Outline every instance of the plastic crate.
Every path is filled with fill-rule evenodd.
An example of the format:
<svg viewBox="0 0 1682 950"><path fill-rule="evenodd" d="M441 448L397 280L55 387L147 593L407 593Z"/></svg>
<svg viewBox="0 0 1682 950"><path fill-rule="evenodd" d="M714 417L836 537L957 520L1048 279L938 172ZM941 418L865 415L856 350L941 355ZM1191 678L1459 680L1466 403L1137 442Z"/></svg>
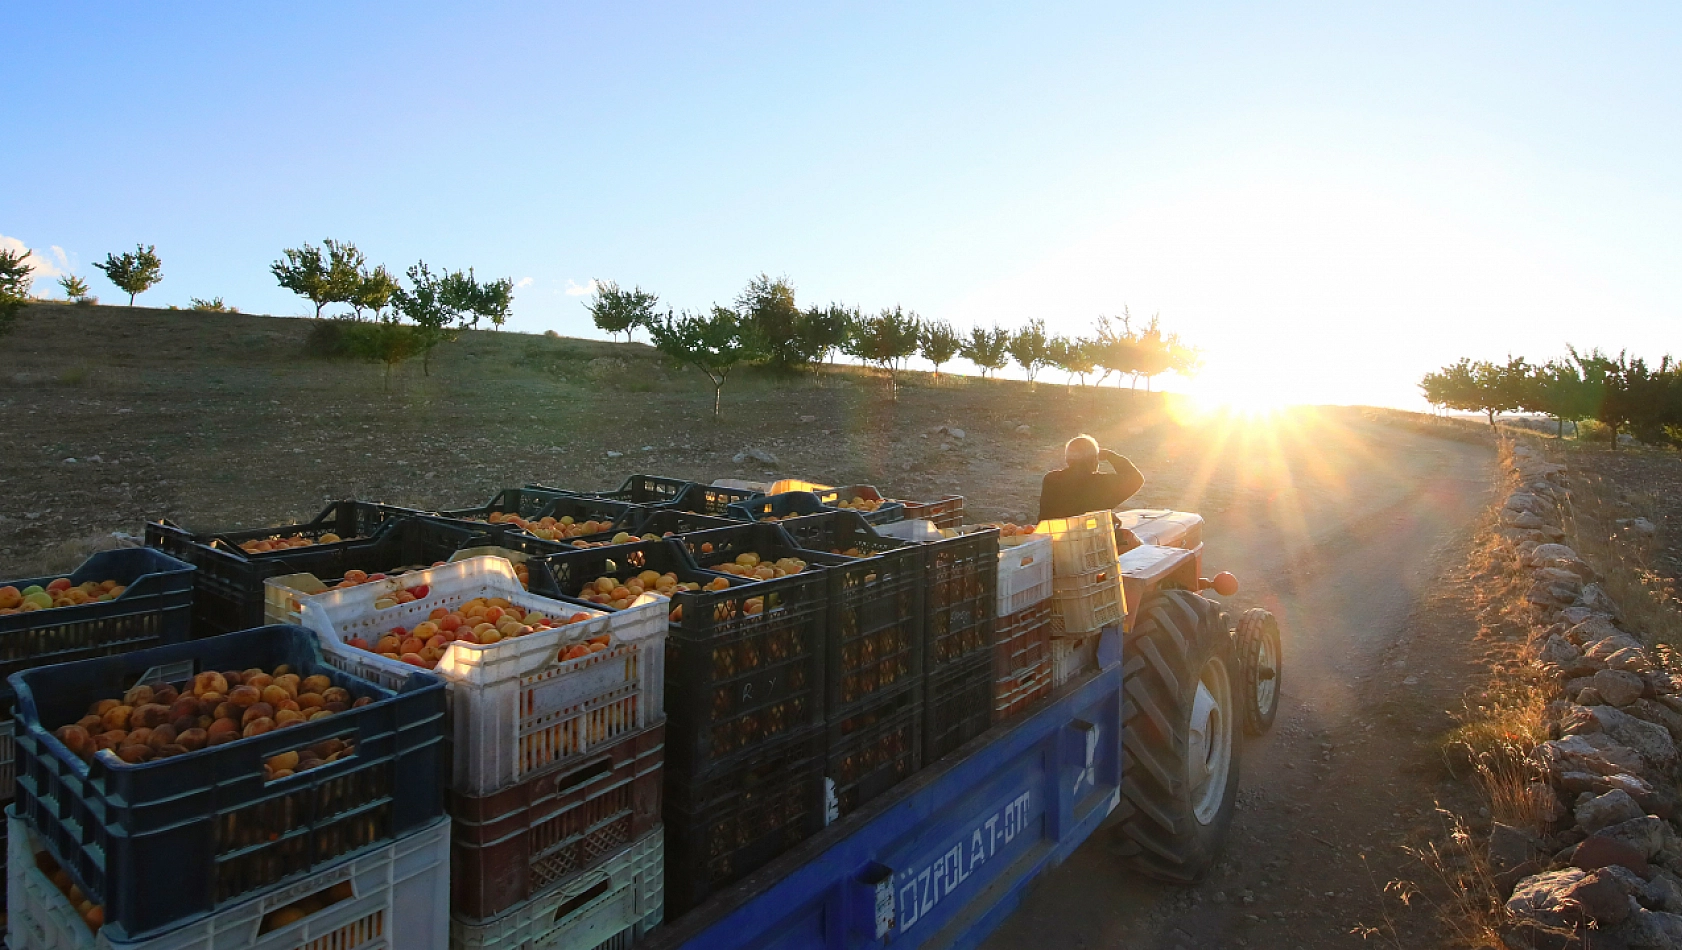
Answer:
<svg viewBox="0 0 1682 950"><path fill-rule="evenodd" d="M709 485L695 483L672 507L717 517L729 517L729 507L733 504L750 500L765 493L755 488L715 484Z"/></svg>
<svg viewBox="0 0 1682 950"><path fill-rule="evenodd" d="M630 531L637 536L652 534L658 536L675 535L716 528L733 526L734 522L724 517L676 509L656 509L645 513Z"/></svg>
<svg viewBox="0 0 1682 950"><path fill-rule="evenodd" d="M327 592L325 581L337 582L352 570L395 575L451 562L462 549L493 547L512 556L528 556L490 543L502 539L502 532L488 533L482 529L490 526L455 524L417 517L392 521L372 539L313 554L300 553L291 563L306 570L266 578L263 582L264 623L298 624L301 616L300 598ZM549 544L538 539L515 535L535 544Z"/></svg>
<svg viewBox="0 0 1682 950"><path fill-rule="evenodd" d="M680 581L705 584L716 579L717 574L701 571L670 538L651 541L635 541L567 551L541 559L546 572L544 582L553 584L548 593L585 603L580 599L583 587L603 576L627 580L646 570L676 574Z"/></svg>
<svg viewBox="0 0 1682 950"><path fill-rule="evenodd" d="M431 950L444 947L448 934L448 862L449 822L443 818L407 836L154 937L131 941L109 926L95 938L70 903L35 864L42 845L24 822L8 814L8 850L13 870L8 890L17 898L11 910L8 945L15 950L229 950L243 947L252 950ZM297 920L265 930L265 920L274 912L336 888L350 891L348 896L329 894L316 899L326 904Z"/></svg>
<svg viewBox="0 0 1682 950"><path fill-rule="evenodd" d="M640 505L671 505L679 501L694 483L689 480L663 476L636 474L628 477L617 490L583 493L593 497L604 498Z"/></svg>
<svg viewBox="0 0 1682 950"><path fill-rule="evenodd" d="M446 518L476 521L484 521L490 514L515 515L527 520L534 520L542 517L557 498L573 496L577 493L535 486L528 486L524 488L508 488L499 492L483 505L436 511L435 516Z"/></svg>
<svg viewBox="0 0 1682 950"><path fill-rule="evenodd" d="M664 752L664 726L656 725L602 747L580 761L550 770L484 797L452 793L449 806L454 828L451 856L452 913L465 919L489 919L625 848L660 824Z"/></svg>
<svg viewBox="0 0 1682 950"><path fill-rule="evenodd" d="M1054 577L1052 600L1052 635L1073 637L1095 632L1104 627L1119 624L1125 615L1121 581L1115 564L1106 569L1092 571L1078 577Z"/></svg>
<svg viewBox="0 0 1682 950"><path fill-rule="evenodd" d="M14 733L16 722L8 708L4 720L0 720L0 806L12 801L15 789L15 746Z"/></svg>
<svg viewBox="0 0 1682 950"><path fill-rule="evenodd" d="M0 616L0 678L20 670L141 649L186 640L190 632L195 572L192 565L147 547L106 551L94 554L68 576L73 585L88 581L116 580L126 587L125 592L114 600ZM21 590L31 585L45 586L62 575L0 582ZM9 680L0 679L0 703L14 695Z"/></svg>
<svg viewBox="0 0 1682 950"><path fill-rule="evenodd" d="M346 644L354 636L372 640L394 626L412 627L436 608L456 607L475 597L499 597L550 616L589 612L593 619L484 645L453 642L433 670L449 687L454 748L453 789L484 795L663 719L666 611L662 601L649 596L630 609L609 613L524 592L507 560L485 556L311 597L303 605L303 623L318 633L328 663L375 682L393 684L414 667ZM559 660L561 647L604 634L612 638L609 649L571 660ZM427 584L425 598L381 610L373 605L384 592Z"/></svg>
<svg viewBox="0 0 1682 950"><path fill-rule="evenodd" d="M1017 613L1050 598L1053 591L1053 556L1051 539L1046 536L1034 535L1008 547L1002 543L999 551L998 586L998 615L1003 616Z"/></svg>
<svg viewBox="0 0 1682 950"><path fill-rule="evenodd" d="M1032 706L1049 694L1052 685L1051 608L1049 601L1042 601L998 620L994 653L994 707L996 718L1005 718Z"/></svg>
<svg viewBox="0 0 1682 950"><path fill-rule="evenodd" d="M988 729L993 719L994 703L994 658L988 654L978 654L931 671L926 680L924 751L926 761L931 763L945 756Z"/></svg>
<svg viewBox="0 0 1682 950"><path fill-rule="evenodd" d="M872 524L884 524L905 520L907 516L905 503L889 499L871 485L852 485L813 490L819 500L828 509L853 511ZM842 506L842 502L850 502L854 497L881 503L876 509L868 511Z"/></svg>
<svg viewBox="0 0 1682 950"><path fill-rule="evenodd" d="M546 892L493 919L475 922L452 914L449 945L454 950L588 950L629 946L663 920L665 892L665 844L663 831L658 828L600 864L552 887Z"/></svg>
<svg viewBox="0 0 1682 950"><path fill-rule="evenodd" d="M199 641L17 673L12 679L17 689L18 813L42 834L48 848L90 898L103 905L113 939L140 939L193 916L218 910L247 894L313 871L350 853L395 840L430 823L444 812L438 777L445 767L443 683L425 672L414 671L396 692L348 675L325 664L313 633L298 627L275 625ZM353 695L375 701L330 717L177 756L131 765L104 754L85 764L48 732L81 717L92 701L120 695L138 681L179 683L195 671L271 668L286 663L301 675L324 674ZM354 755L275 781L266 780L264 762L272 756L334 738L354 738ZM159 855L168 855L168 874L157 874Z"/></svg>
<svg viewBox="0 0 1682 950"><path fill-rule="evenodd" d="M728 515L738 520L751 521L773 521L823 513L834 510L821 502L816 494L809 492L787 492L776 495L767 495L733 503L727 507Z"/></svg>
<svg viewBox="0 0 1682 950"><path fill-rule="evenodd" d="M998 603L997 588L999 577L999 535L997 529L986 529L926 544L923 552L927 576L926 599L926 648L925 670L930 676L941 666L975 656L988 654L993 646Z"/></svg>
<svg viewBox="0 0 1682 950"><path fill-rule="evenodd" d="M167 521L149 522L145 527L145 543L194 566L193 633L199 637L247 629L263 624L263 583L268 577L305 572L331 574L318 559L343 551L350 544L373 537L391 520L422 515L416 510L368 502L342 501L328 505L320 515L308 522L269 528L213 533L194 533ZM249 555L239 547L240 542L298 535L314 539L330 533L339 536L340 542Z"/></svg>
<svg viewBox="0 0 1682 950"><path fill-rule="evenodd" d="M921 684L912 683L827 725L828 737L825 780L826 824L846 816L912 775L924 764L923 690Z"/></svg>
<svg viewBox="0 0 1682 950"><path fill-rule="evenodd" d="M936 501L928 502L919 502L905 501L901 502L904 508L903 516L904 520L928 520L941 529L955 529L964 523L965 497L954 495Z"/></svg>
<svg viewBox="0 0 1682 950"><path fill-rule="evenodd" d="M1054 575L1058 577L1077 577L1097 570L1112 569L1118 557L1116 546L1112 511L1100 510L1069 519L1050 519L1039 523L1035 533L1045 534L1051 539Z"/></svg>
<svg viewBox="0 0 1682 950"><path fill-rule="evenodd" d="M647 514L647 508L623 502L549 489L529 487L522 489L507 489L485 506L440 512L430 517L448 521L489 525L490 529L500 531L506 538L537 537L514 523L501 521L493 525L489 524L489 517L498 514L516 515L528 522L537 522L544 518L563 519L570 518L574 524L590 521L612 525L616 531L630 525ZM536 538L564 546L579 535L567 536L563 532L555 538ZM517 506L508 503L515 492L521 504ZM507 539L495 542L507 545Z"/></svg>
<svg viewBox="0 0 1682 950"><path fill-rule="evenodd" d="M1097 667L1097 649L1100 637L1098 632L1076 638L1055 637L1051 640L1052 652L1052 675L1053 689L1058 689L1070 681Z"/></svg>
<svg viewBox="0 0 1682 950"><path fill-rule="evenodd" d="M667 850L666 875L666 908L672 917L684 913L715 892L739 880L822 829L824 822L825 733L820 726L763 747L731 766L693 775L668 767L664 809Z"/></svg>

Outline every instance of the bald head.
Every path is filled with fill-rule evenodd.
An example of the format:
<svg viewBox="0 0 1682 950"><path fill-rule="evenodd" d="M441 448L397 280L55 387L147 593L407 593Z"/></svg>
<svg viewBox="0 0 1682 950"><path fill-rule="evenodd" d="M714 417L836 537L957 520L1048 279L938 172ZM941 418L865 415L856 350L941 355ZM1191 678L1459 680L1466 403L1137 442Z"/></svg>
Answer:
<svg viewBox="0 0 1682 950"><path fill-rule="evenodd" d="M1097 470L1099 447L1095 439L1088 435L1082 434L1071 439L1066 443L1065 458L1067 468L1072 471L1083 472L1092 472Z"/></svg>

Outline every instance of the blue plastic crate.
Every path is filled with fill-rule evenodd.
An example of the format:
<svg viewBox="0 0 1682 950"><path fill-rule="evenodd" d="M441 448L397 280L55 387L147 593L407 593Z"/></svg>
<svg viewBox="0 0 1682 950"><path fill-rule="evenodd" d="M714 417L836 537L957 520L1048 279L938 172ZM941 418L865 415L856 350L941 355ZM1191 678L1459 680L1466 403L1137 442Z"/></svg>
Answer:
<svg viewBox="0 0 1682 950"><path fill-rule="evenodd" d="M180 642L189 636L193 606L195 569L191 564L147 547L100 552L92 556L67 577L73 582L116 580L127 588L122 595L110 601L0 616L0 676L8 676L20 670ZM0 582L21 590L31 585L44 586L63 575ZM0 701L9 701L13 694L9 681L0 682Z"/></svg>
<svg viewBox="0 0 1682 950"><path fill-rule="evenodd" d="M17 808L88 897L103 906L112 938L137 939L207 913L256 889L276 885L352 853L389 842L442 816L446 764L444 683L419 670L394 692L336 670L322 661L315 634L299 626L269 626L204 640L17 673ZM94 701L119 696L148 672L169 669L163 681L177 684L188 671L270 669L286 663L301 675L321 674L371 704L322 719L144 764L128 764L102 754L85 763L50 733L82 717ZM269 782L263 763L275 755L332 739L354 740L355 754L313 769Z"/></svg>
<svg viewBox="0 0 1682 950"><path fill-rule="evenodd" d="M264 581L269 577L306 571L311 568L290 566L293 558L307 550L312 554L341 550L346 545L372 538L390 521L422 514L413 509L368 502L342 501L328 505L316 518L304 523L248 530L196 533L168 521L149 522L145 527L145 543L197 568L194 578L193 635L206 636L251 628L263 624ZM242 542L298 535L315 540L327 534L338 535L340 541L264 553L247 553L239 547Z"/></svg>

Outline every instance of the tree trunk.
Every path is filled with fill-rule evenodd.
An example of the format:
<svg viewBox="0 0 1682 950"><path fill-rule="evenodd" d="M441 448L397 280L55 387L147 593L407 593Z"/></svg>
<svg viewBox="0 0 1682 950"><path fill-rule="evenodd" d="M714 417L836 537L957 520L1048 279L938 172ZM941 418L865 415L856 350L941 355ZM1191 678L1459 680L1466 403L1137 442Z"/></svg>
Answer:
<svg viewBox="0 0 1682 950"><path fill-rule="evenodd" d="M316 307L315 318L319 320L321 317L321 313L326 301L322 300L323 301L316 301Z"/></svg>
<svg viewBox="0 0 1682 950"><path fill-rule="evenodd" d="M429 369L431 348L427 347L423 352L423 376L429 377L430 373Z"/></svg>
<svg viewBox="0 0 1682 950"><path fill-rule="evenodd" d="M129 306L131 307L134 305L134 301L136 294L132 292L130 294Z"/></svg>
<svg viewBox="0 0 1682 950"><path fill-rule="evenodd" d="M715 394L714 415L715 419L720 416L722 384L722 382L715 382Z"/></svg>
<svg viewBox="0 0 1682 950"><path fill-rule="evenodd" d="M1557 440L1563 441L1563 417L1559 415L1556 419L1558 425L1557 432Z"/></svg>
<svg viewBox="0 0 1682 950"><path fill-rule="evenodd" d="M1486 410L1486 414L1490 425L1493 431L1495 428L1495 414L1493 410Z"/></svg>

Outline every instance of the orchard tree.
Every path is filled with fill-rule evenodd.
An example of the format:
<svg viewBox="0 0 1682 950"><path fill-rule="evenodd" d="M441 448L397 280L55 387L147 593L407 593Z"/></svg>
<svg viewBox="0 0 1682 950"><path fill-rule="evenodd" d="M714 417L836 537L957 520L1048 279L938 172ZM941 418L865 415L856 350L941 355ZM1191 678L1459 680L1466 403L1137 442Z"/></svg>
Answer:
<svg viewBox="0 0 1682 950"><path fill-rule="evenodd" d="M1085 377L1095 370L1095 348L1092 341L1059 335L1050 339L1047 345L1047 363L1068 373L1071 382L1079 376L1081 386L1085 385Z"/></svg>
<svg viewBox="0 0 1682 950"><path fill-rule="evenodd" d="M845 347L847 341L860 317L859 309L836 303L832 303L824 308L813 306L803 313L798 331L801 339L801 352L816 362L833 361L834 354Z"/></svg>
<svg viewBox="0 0 1682 950"><path fill-rule="evenodd" d="M473 300L470 278L458 271L434 276L423 260L407 270L409 288L399 286L393 295L393 304L397 312L412 321L414 333L414 350L423 357L423 375L430 375L430 353L440 343L454 341L466 322L465 305L470 306Z"/></svg>
<svg viewBox="0 0 1682 950"><path fill-rule="evenodd" d="M351 357L384 365L384 388L388 390L393 368L428 348L425 344L421 327L400 323L399 313L395 312L371 321L344 322L340 331L343 348Z"/></svg>
<svg viewBox="0 0 1682 950"><path fill-rule="evenodd" d="M323 307L332 300L332 291L328 278L328 267L320 249L306 243L303 247L283 249L283 258L272 263L271 270L280 286L310 300L315 306L315 317L320 320Z"/></svg>
<svg viewBox="0 0 1682 950"><path fill-rule="evenodd" d="M1530 391L1526 400L1526 408L1552 416L1556 421L1558 438L1563 439L1563 423L1570 420L1574 426L1580 421L1594 416L1599 402L1599 388L1585 380L1580 365L1572 360L1553 360L1535 367L1530 379Z"/></svg>
<svg viewBox="0 0 1682 950"><path fill-rule="evenodd" d="M323 246L326 253L324 287L324 303L354 303L366 274L366 262L363 254L353 243L324 239Z"/></svg>
<svg viewBox="0 0 1682 950"><path fill-rule="evenodd" d="M585 303L596 327L612 335L626 333L626 341L630 343L632 332L639 327L652 327L656 320L657 295L643 291L639 286L631 290L621 290L615 281L596 280L594 297Z"/></svg>
<svg viewBox="0 0 1682 950"><path fill-rule="evenodd" d="M31 251L0 250L0 336L9 331L28 299L28 293L33 280L32 267L27 261Z"/></svg>
<svg viewBox="0 0 1682 950"><path fill-rule="evenodd" d="M364 310L370 311L375 319L379 319L383 311L391 302L394 294L399 288L397 281L382 264L369 271L365 271L359 275L355 291L346 302L352 306L356 318L360 321Z"/></svg>
<svg viewBox="0 0 1682 950"><path fill-rule="evenodd" d="M499 330L506 322L511 314L512 294L514 283L512 279L507 277L478 285L472 312L485 319L492 325L493 330Z"/></svg>
<svg viewBox="0 0 1682 950"><path fill-rule="evenodd" d="M228 307L220 296L208 299L189 297L190 310L203 312L238 313L237 308Z"/></svg>
<svg viewBox="0 0 1682 950"><path fill-rule="evenodd" d="M134 297L161 282L161 262L152 245L141 246L137 244L136 250L119 255L109 253L105 262L92 265L104 272L109 280L121 290L129 294L129 306L133 307Z"/></svg>
<svg viewBox="0 0 1682 950"><path fill-rule="evenodd" d="M1464 358L1452 365L1422 377L1420 388L1431 404L1459 411L1484 412L1493 430L1496 416L1503 412L1517 411L1526 407L1531 375L1530 368L1524 359L1509 357L1507 364L1498 364L1487 361L1474 361Z"/></svg>
<svg viewBox="0 0 1682 950"><path fill-rule="evenodd" d="M67 300L81 302L89 298L89 288L85 279L72 274L66 274L59 278L58 283L66 295Z"/></svg>
<svg viewBox="0 0 1682 950"><path fill-rule="evenodd" d="M919 334L919 344L922 356L934 365L935 375L939 375L941 366L958 354L963 342L949 321L936 321L930 320L922 324Z"/></svg>
<svg viewBox="0 0 1682 950"><path fill-rule="evenodd" d="M696 367L706 374L715 387L714 418L720 415L722 390L731 371L740 363L752 355L742 336L740 319L733 310L715 305L709 317L684 312L681 316L652 321L648 327L656 349L676 361Z"/></svg>
<svg viewBox="0 0 1682 950"><path fill-rule="evenodd" d="M977 366L985 379L990 371L995 373L1007 365L1011 333L996 326L990 330L980 327L973 327L968 338L960 347L959 353Z"/></svg>
<svg viewBox="0 0 1682 950"><path fill-rule="evenodd" d="M795 290L786 278L773 279L762 273L752 279L735 301L741 324L741 331L758 358L773 368L786 371L798 368L811 362L816 354L810 351L801 331L803 315L795 302Z"/></svg>
<svg viewBox="0 0 1682 950"><path fill-rule="evenodd" d="M1130 312L1125 309L1119 320L1119 327L1109 316L1099 316L1097 337L1093 344L1093 358L1096 366L1103 369L1099 384L1112 373L1116 373L1118 388L1124 377L1132 377L1136 383L1138 368L1140 364L1138 339L1130 325Z"/></svg>
<svg viewBox="0 0 1682 950"><path fill-rule="evenodd" d="M860 320L848 342L847 353L861 360L882 367L889 376L891 398L897 402L897 375L906 361L918 352L920 323L915 313L907 313L897 306L890 310L884 309L879 314Z"/></svg>
<svg viewBox="0 0 1682 950"><path fill-rule="evenodd" d="M1039 370L1046 364L1049 354L1048 345L1049 341L1045 329L1044 320L1034 319L1010 337L1008 347L1010 355L1023 369L1032 388Z"/></svg>

